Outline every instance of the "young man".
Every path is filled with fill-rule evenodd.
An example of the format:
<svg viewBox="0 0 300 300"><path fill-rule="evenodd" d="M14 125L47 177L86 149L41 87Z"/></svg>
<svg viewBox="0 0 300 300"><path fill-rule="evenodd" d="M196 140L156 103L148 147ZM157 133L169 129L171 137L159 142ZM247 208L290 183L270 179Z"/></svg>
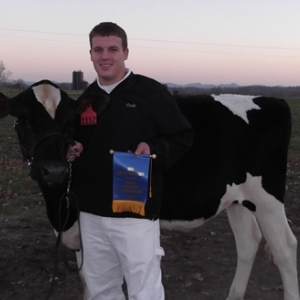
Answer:
<svg viewBox="0 0 300 300"><path fill-rule="evenodd" d="M73 190L78 197L80 208L80 220L83 245L83 260L82 275L87 287L90 300L125 300L122 290L123 277L126 280L129 300L164 300L160 262L164 252L160 245L159 217L162 187L162 173L180 158L192 144L193 130L178 108L174 100L165 87L154 80L140 75L136 75L124 66L128 56L127 38L125 31L116 24L108 22L95 26L90 33L90 56L98 77L78 99L81 117L78 123L77 138L78 157L74 162L74 170ZM145 154L156 154L157 158L153 160L151 180L152 192L145 203L145 215L125 209L119 211L113 210L112 187L113 173L111 149L123 152L132 152L136 155ZM82 121L89 112L94 118L87 118L87 122Z"/></svg>

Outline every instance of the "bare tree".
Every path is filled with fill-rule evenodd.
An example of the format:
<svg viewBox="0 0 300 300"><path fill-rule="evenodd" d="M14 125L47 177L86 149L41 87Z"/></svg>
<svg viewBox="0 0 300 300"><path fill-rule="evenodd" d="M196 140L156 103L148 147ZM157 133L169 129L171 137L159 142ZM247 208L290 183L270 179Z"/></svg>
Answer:
<svg viewBox="0 0 300 300"><path fill-rule="evenodd" d="M9 77L10 77L12 73L10 71L6 70L6 68L2 60L0 60L0 85L4 85L9 81Z"/></svg>
<svg viewBox="0 0 300 300"><path fill-rule="evenodd" d="M16 80L12 80L10 83L10 87L14 89L24 90L27 86L27 85L23 79L18 79Z"/></svg>

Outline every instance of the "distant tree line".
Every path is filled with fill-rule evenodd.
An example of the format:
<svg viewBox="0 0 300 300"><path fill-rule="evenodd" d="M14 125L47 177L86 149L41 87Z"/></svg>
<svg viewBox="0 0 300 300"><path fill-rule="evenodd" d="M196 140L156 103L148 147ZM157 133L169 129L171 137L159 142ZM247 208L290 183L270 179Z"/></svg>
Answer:
<svg viewBox="0 0 300 300"><path fill-rule="evenodd" d="M181 87L172 88L168 87L169 91L174 95L190 95L205 94L209 95L232 94L248 95L259 96L266 96L282 98L300 97L300 86L282 87L284 86L273 86L253 85L251 86L227 87L215 86L212 88L198 88L194 87L180 88ZM28 87L27 83L22 79L18 79L14 80L10 79L12 73L7 70L2 60L0 60L0 87L4 87L7 88L8 92L12 89L20 91ZM58 83L58 86L64 90L71 90L71 83Z"/></svg>
<svg viewBox="0 0 300 300"><path fill-rule="evenodd" d="M168 88L170 92L174 95L194 95L205 94L210 95L231 94L248 95L274 97L281 98L300 97L300 86L285 87L279 86L271 86L253 85L251 86L229 87L220 87L216 86L212 88L194 88L190 87L186 88Z"/></svg>
<svg viewBox="0 0 300 300"><path fill-rule="evenodd" d="M8 70L6 70L6 68L2 60L0 60L0 86L3 87L7 88L8 90L11 89L15 89L22 90L26 88L27 86L24 80L22 79L15 79L17 80L10 79L10 77L12 73Z"/></svg>

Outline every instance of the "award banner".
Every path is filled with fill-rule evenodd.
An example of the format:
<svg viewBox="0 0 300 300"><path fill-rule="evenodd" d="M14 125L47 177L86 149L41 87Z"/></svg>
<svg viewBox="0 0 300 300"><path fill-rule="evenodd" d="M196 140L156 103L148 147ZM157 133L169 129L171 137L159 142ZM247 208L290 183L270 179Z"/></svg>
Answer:
<svg viewBox="0 0 300 300"><path fill-rule="evenodd" d="M114 213L131 212L145 216L145 205L148 197L149 185L149 181L150 155L136 155L132 153L120 152L113 152L113 198L112 209Z"/></svg>

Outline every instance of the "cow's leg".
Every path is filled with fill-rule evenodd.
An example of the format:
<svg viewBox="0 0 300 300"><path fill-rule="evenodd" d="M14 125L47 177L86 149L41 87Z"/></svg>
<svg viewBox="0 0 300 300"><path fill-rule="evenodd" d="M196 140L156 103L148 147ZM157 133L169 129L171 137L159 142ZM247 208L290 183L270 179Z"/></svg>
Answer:
<svg viewBox="0 0 300 300"><path fill-rule="evenodd" d="M297 270L297 241L288 224L284 208L284 205L272 196L266 194L260 203L263 205L257 205L256 213L255 214L259 223L260 227L267 242L270 247L281 274L284 288L284 300L299 300L299 292Z"/></svg>
<svg viewBox="0 0 300 300"><path fill-rule="evenodd" d="M76 221L72 226L72 227L62 233L61 240L62 243L70 249L75 250L79 250L81 245L80 244L80 237L78 221ZM55 230L55 234L57 235L57 233Z"/></svg>
<svg viewBox="0 0 300 300"><path fill-rule="evenodd" d="M238 260L237 261L237 267L233 282L232 283L229 294L226 300L242 300L245 293L250 274L253 264L262 236L261 232L255 217L248 209L239 204L232 204L231 206L227 207L227 211L230 225L234 234L235 239L236 243Z"/></svg>
<svg viewBox="0 0 300 300"><path fill-rule="evenodd" d="M88 290L86 287L86 284L84 278L81 274L81 272L79 269L79 276L81 280L83 286L84 292L83 296L83 300L88 300L90 297ZM80 251L76 251L76 256L78 268L81 268L82 264L82 254L81 249Z"/></svg>

